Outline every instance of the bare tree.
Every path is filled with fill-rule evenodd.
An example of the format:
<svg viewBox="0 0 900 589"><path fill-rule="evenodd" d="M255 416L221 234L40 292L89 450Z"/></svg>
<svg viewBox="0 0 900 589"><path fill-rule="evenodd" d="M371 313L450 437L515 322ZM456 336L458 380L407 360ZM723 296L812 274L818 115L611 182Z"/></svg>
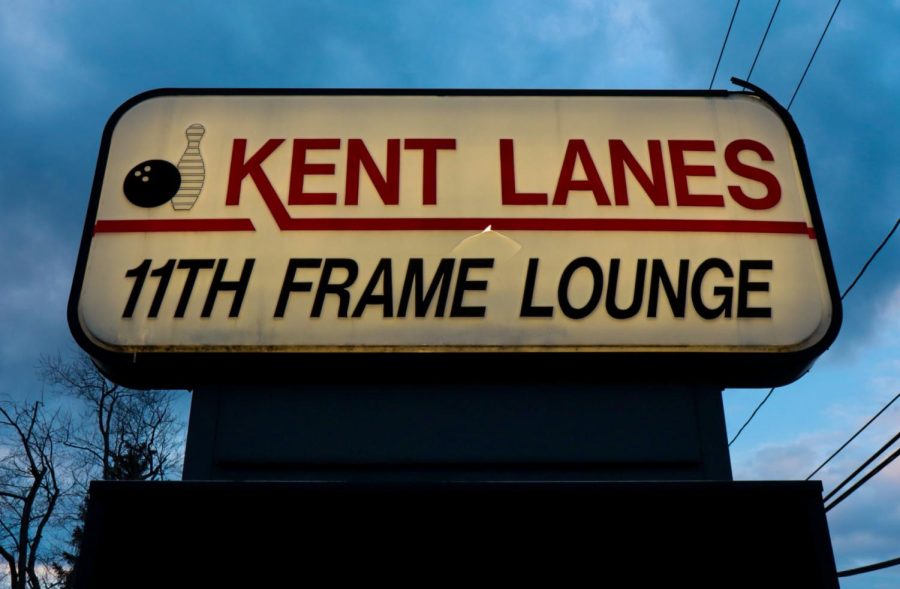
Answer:
<svg viewBox="0 0 900 589"><path fill-rule="evenodd" d="M160 480L181 465L182 430L181 422L172 405L173 393L169 391L136 390L123 387L106 379L85 355L81 354L76 359L66 361L57 356L44 358L41 363L41 371L45 381L64 395L83 402L83 418L79 426L74 430L68 443L72 448L82 451L88 463L97 468L96 476L104 480Z"/></svg>
<svg viewBox="0 0 900 589"><path fill-rule="evenodd" d="M47 417L43 403L17 404L8 401L0 404L0 442L4 453L0 461L0 554L7 564L10 589L40 589L47 586L47 578L42 579L41 569L47 564L44 559L46 534L57 518L60 504L67 490L63 448L66 440L68 425L57 412Z"/></svg>
<svg viewBox="0 0 900 589"><path fill-rule="evenodd" d="M88 480L92 478L107 480L160 480L179 470L182 460L183 431L182 422L173 405L174 391L136 390L121 386L105 378L86 355L80 354L69 361L57 356L42 358L39 370L44 381L64 397L76 402L75 411L81 415L64 444L80 458L72 476L80 482L82 494L86 495ZM61 551L51 567L62 588L71 587L73 580L72 572L78 559L87 504L83 500L73 512L67 526L70 530L69 548Z"/></svg>

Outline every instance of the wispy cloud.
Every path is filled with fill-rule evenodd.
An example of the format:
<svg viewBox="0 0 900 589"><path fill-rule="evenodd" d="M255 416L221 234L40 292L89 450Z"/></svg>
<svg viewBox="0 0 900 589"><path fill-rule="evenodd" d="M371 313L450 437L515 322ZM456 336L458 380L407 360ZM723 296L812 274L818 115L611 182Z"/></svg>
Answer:
<svg viewBox="0 0 900 589"><path fill-rule="evenodd" d="M14 99L14 106L23 113L34 113L49 109L55 109L66 103L74 91L80 94L86 86L91 86L93 77L90 68L78 58L78 54L68 41L68 32L65 25L67 18L71 16L71 3L49 0L33 0L26 2L13 1L5 3L0 15L0 71L4 72L10 86L7 90L7 95Z"/></svg>

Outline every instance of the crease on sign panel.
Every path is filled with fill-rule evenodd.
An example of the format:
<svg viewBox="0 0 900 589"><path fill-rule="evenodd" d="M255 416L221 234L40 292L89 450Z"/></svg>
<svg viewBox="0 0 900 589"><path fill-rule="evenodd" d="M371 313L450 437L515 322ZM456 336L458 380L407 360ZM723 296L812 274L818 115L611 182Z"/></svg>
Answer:
<svg viewBox="0 0 900 589"><path fill-rule="evenodd" d="M523 248L520 244L511 238L497 231L492 230L491 224L482 231L464 239L451 250L451 254L456 257L490 257L501 263L510 260Z"/></svg>

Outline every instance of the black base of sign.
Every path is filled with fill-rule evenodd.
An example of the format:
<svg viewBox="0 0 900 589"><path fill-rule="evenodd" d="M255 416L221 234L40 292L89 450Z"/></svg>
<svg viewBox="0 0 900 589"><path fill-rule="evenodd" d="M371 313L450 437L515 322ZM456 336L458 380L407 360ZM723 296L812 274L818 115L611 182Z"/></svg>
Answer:
<svg viewBox="0 0 900 589"><path fill-rule="evenodd" d="M692 587L839 587L818 482L393 483L389 484L221 482L95 483L91 486L81 563L76 588L143 586L168 587L345 585L350 582L431 585L450 580L474 586L487 582L547 582L548 586L582 584L631 587L686 585Z"/></svg>

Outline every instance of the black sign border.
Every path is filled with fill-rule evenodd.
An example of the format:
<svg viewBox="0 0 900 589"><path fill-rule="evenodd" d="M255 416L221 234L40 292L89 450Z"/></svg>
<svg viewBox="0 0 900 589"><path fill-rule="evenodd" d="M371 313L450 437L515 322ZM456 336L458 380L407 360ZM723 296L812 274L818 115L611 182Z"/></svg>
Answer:
<svg viewBox="0 0 900 589"><path fill-rule="evenodd" d="M192 388L203 385L224 384L249 385L271 383L296 385L413 384L463 383L471 382L505 384L631 383L690 384L749 388L781 386L799 379L834 341L842 323L842 306L833 265L803 140L791 114L766 92L743 80L731 79L750 92L720 90L440 89L314 89L164 88L147 91L128 99L113 113L104 128L67 311L69 328L77 343L90 355L102 372L113 381L133 388ZM777 113L787 129L795 153L823 264L832 306L831 322L824 336L810 348L788 352L682 352L677 351L605 352L273 352L114 352L98 346L84 332L78 317L78 304L83 282L113 130L125 112L145 100L167 96L356 96L661 97L726 97L737 94L749 94L759 97Z"/></svg>

